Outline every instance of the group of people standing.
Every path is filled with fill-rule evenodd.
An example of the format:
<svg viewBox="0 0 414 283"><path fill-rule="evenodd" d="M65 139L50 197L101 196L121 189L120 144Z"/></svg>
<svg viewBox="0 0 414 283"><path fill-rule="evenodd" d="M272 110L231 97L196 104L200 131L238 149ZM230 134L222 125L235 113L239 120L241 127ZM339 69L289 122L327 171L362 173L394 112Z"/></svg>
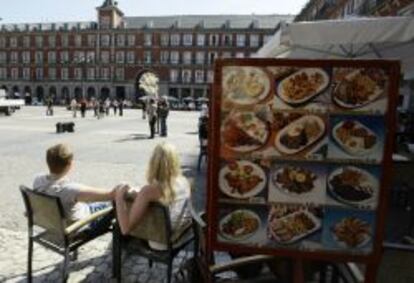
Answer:
<svg viewBox="0 0 414 283"><path fill-rule="evenodd" d="M70 107L74 118L78 117L77 116L77 112L78 108L80 109L81 117L84 118L89 105L93 109L94 113L94 117L98 119L102 118L104 115L109 116L110 114L110 108L112 108L115 116L119 113L119 116L123 116L124 100L117 101L116 99L112 100L108 98L104 100L91 99L89 102L85 98L81 99L79 103L74 97L70 103Z"/></svg>
<svg viewBox="0 0 414 283"><path fill-rule="evenodd" d="M151 139L155 137L155 133L159 133L161 137L167 137L167 118L169 114L169 109L170 109L168 101L164 97L160 97L157 102L154 98L149 99L144 105L143 110L143 118L144 120L147 113L150 131L150 137Z"/></svg>

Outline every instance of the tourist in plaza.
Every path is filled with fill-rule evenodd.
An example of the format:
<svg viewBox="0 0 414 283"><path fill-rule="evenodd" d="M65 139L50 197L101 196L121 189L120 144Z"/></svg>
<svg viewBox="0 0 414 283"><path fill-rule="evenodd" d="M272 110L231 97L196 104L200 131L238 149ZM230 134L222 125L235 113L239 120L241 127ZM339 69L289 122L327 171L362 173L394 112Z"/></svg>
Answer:
<svg viewBox="0 0 414 283"><path fill-rule="evenodd" d="M123 99L120 99L119 104L119 116L123 116L124 101Z"/></svg>
<svg viewBox="0 0 414 283"><path fill-rule="evenodd" d="M38 175L34 180L33 185L33 190L45 193L54 196L58 196L62 203L65 214L68 218L69 222L74 222L83 219L92 213L109 206L107 202L113 200L115 195L114 190L107 190L89 186L71 181L67 177L73 166L74 154L67 144L58 144L49 148L46 153L46 160L50 173ZM99 219L89 227L92 233L102 229L106 229L111 223L112 214Z"/></svg>
<svg viewBox="0 0 414 283"><path fill-rule="evenodd" d="M117 114L117 110L119 105L118 106L118 102L115 98L112 102L113 112L114 110L114 116L118 115Z"/></svg>
<svg viewBox="0 0 414 283"><path fill-rule="evenodd" d="M51 97L48 97L46 101L47 106L46 115L49 116L53 116L53 101Z"/></svg>
<svg viewBox="0 0 414 283"><path fill-rule="evenodd" d="M157 119L157 106L154 99L152 97L148 102L147 109L148 119L150 130L150 137L151 139L154 138L155 132L155 126Z"/></svg>
<svg viewBox="0 0 414 283"><path fill-rule="evenodd" d="M141 101L142 105L142 119L145 120L146 118L146 104L147 104L145 100L143 100Z"/></svg>
<svg viewBox="0 0 414 283"><path fill-rule="evenodd" d="M92 107L94 111L94 117L100 118L98 117L99 115L99 104L97 100L98 99L93 98L92 101Z"/></svg>
<svg viewBox="0 0 414 283"><path fill-rule="evenodd" d="M105 101L105 110L106 116L109 116L110 109L111 103L109 98L106 98Z"/></svg>
<svg viewBox="0 0 414 283"><path fill-rule="evenodd" d="M170 216L172 227L175 232L176 227L181 227L191 219L191 216L188 204L190 200L190 185L187 179L182 175L178 152L172 144L162 143L156 146L153 152L148 165L146 175L146 180L147 184L140 189L136 190L125 184L117 186L115 196L116 210L117 218L122 234L126 235L137 226L143 218L150 203L158 201L169 207ZM166 249L165 245L155 242L149 241L150 247L160 250ZM133 202L128 211L127 199L133 199Z"/></svg>
<svg viewBox="0 0 414 283"><path fill-rule="evenodd" d="M75 98L74 97L71 101L70 106L73 114L73 118L76 118L77 116L77 102Z"/></svg>
<svg viewBox="0 0 414 283"><path fill-rule="evenodd" d="M166 137L167 135L167 119L169 112L169 105L166 99L162 98L159 100L158 107L158 120L160 124L160 136L162 137Z"/></svg>
<svg viewBox="0 0 414 283"><path fill-rule="evenodd" d="M81 101L80 105L81 117L84 118L85 118L86 111L87 105L86 99L84 97Z"/></svg>

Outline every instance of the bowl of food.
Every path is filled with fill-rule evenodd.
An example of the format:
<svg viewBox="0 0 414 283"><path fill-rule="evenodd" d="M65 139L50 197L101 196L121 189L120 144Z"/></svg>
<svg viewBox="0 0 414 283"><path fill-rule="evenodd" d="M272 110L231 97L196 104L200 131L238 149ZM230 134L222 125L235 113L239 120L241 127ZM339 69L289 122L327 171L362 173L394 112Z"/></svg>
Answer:
<svg viewBox="0 0 414 283"><path fill-rule="evenodd" d="M220 235L228 240L235 241L242 241L247 239L251 237L259 230L261 221L258 215L254 211L244 209L240 209L232 212L223 217L220 221L219 226Z"/></svg>
<svg viewBox="0 0 414 283"><path fill-rule="evenodd" d="M371 228L370 224L363 220L356 217L347 217L342 219L337 223L336 223L332 229L332 232L335 240L340 247L347 248L362 248L370 242L372 238Z"/></svg>
<svg viewBox="0 0 414 283"><path fill-rule="evenodd" d="M272 181L276 188L283 192L288 194L299 195L305 194L311 192L314 188L317 175L308 169L302 167L294 166L287 166L279 169L273 173L272 177Z"/></svg>

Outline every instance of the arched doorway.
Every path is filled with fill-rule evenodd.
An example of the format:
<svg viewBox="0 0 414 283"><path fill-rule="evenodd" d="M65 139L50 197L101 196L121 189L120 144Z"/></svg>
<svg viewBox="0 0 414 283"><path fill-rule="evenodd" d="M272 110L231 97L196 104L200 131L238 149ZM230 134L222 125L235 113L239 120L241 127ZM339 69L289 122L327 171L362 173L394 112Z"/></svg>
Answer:
<svg viewBox="0 0 414 283"><path fill-rule="evenodd" d="M89 101L92 97L96 97L96 92L94 87L89 87L87 90L87 97Z"/></svg>
<svg viewBox="0 0 414 283"><path fill-rule="evenodd" d="M42 86L38 86L36 89L36 97L38 102L43 102L44 98L44 88Z"/></svg>
<svg viewBox="0 0 414 283"><path fill-rule="evenodd" d="M57 101L57 90L55 86L51 86L49 89L49 96L53 101L55 104Z"/></svg>
<svg viewBox="0 0 414 283"><path fill-rule="evenodd" d="M104 87L101 89L100 98L100 99L105 100L110 97L110 89L106 87Z"/></svg>
<svg viewBox="0 0 414 283"><path fill-rule="evenodd" d="M150 96L157 96L159 95L158 90L158 85L159 79L156 73L151 70L146 69L141 71L137 74L136 81L135 86L136 84L136 89L137 99L143 96L149 95Z"/></svg>
<svg viewBox="0 0 414 283"><path fill-rule="evenodd" d="M16 98L20 98L21 94L20 95L20 90L18 86L13 86L12 91L12 96Z"/></svg>
<svg viewBox="0 0 414 283"><path fill-rule="evenodd" d="M30 86L25 86L24 88L24 92L25 102L27 105L31 105L32 103L32 95L31 97L32 93L31 88Z"/></svg>
<svg viewBox="0 0 414 283"><path fill-rule="evenodd" d="M74 92L75 98L76 100L80 100L82 97L82 88L78 87L76 87Z"/></svg>
<svg viewBox="0 0 414 283"><path fill-rule="evenodd" d="M67 104L71 103L70 102L70 92L68 87L64 86L63 88L62 86L61 92L62 98L65 102Z"/></svg>

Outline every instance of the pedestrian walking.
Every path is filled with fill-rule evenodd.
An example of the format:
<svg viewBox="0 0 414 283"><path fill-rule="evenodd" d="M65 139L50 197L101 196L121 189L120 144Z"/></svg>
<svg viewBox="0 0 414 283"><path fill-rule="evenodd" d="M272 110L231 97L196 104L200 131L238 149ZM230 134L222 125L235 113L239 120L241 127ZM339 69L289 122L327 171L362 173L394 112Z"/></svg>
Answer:
<svg viewBox="0 0 414 283"><path fill-rule="evenodd" d="M97 102L98 108L98 114L97 118L99 119L103 117L105 113L104 106L104 101L100 100Z"/></svg>
<svg viewBox="0 0 414 283"><path fill-rule="evenodd" d="M74 97L71 101L70 106L73 114L73 118L76 118L77 116L77 102L75 98Z"/></svg>
<svg viewBox="0 0 414 283"><path fill-rule="evenodd" d="M144 100L140 103L142 103L142 119L145 120L146 118L146 104L147 104L145 100Z"/></svg>
<svg viewBox="0 0 414 283"><path fill-rule="evenodd" d="M91 102L93 110L94 110L94 117L98 117L98 109L99 111L98 107L99 108L98 102L94 97Z"/></svg>
<svg viewBox="0 0 414 283"><path fill-rule="evenodd" d="M53 116L53 102L52 98L49 97L46 102L47 106L46 115L49 116Z"/></svg>
<svg viewBox="0 0 414 283"><path fill-rule="evenodd" d="M153 139L155 134L155 126L157 119L157 106L154 99L151 98L148 103L147 108L148 119L150 130L150 138Z"/></svg>
<svg viewBox="0 0 414 283"><path fill-rule="evenodd" d="M81 117L84 118L85 118L86 111L87 105L87 103L84 97L81 101L80 105Z"/></svg>
<svg viewBox="0 0 414 283"><path fill-rule="evenodd" d="M123 116L124 101L122 98L119 103L119 116Z"/></svg>
<svg viewBox="0 0 414 283"><path fill-rule="evenodd" d="M112 105L115 117L117 115L117 111L119 104L118 106L118 102L115 98L112 103Z"/></svg>
<svg viewBox="0 0 414 283"><path fill-rule="evenodd" d="M108 97L105 101L105 110L106 116L110 116L109 115L111 103L109 98Z"/></svg>
<svg viewBox="0 0 414 283"><path fill-rule="evenodd" d="M169 112L169 105L166 99L162 98L161 98L159 103L158 106L158 118L160 125L160 136L162 137L166 137L167 135L167 119Z"/></svg>

